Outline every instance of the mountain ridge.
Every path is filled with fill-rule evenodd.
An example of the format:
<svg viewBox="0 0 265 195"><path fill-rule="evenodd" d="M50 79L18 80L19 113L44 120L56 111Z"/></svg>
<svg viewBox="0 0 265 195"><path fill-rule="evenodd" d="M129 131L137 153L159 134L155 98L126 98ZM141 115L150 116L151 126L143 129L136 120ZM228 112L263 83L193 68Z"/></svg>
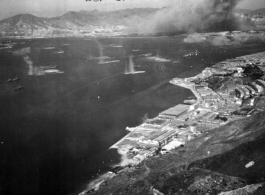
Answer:
<svg viewBox="0 0 265 195"><path fill-rule="evenodd" d="M237 10L235 12L235 16L242 20L243 21L251 21L251 23L255 24L257 26L263 26L264 29L265 23L265 8L260 8L262 9L252 10L254 11L248 10L243 10L245 9Z"/></svg>
<svg viewBox="0 0 265 195"><path fill-rule="evenodd" d="M58 33L63 36L82 34L87 34L104 31L105 32L114 32L121 31L129 24L131 20L137 18L140 20L150 15L155 13L159 9L151 8L135 8L131 9L127 9L108 12L103 12L96 10L89 11L83 10L77 12L75 11L70 11L60 16L48 18L49 17L40 17L30 14L20 14L4 19L0 21L0 29L2 33L0 35L4 36L23 37L31 36L34 37L48 37L54 35L54 33Z"/></svg>
<svg viewBox="0 0 265 195"><path fill-rule="evenodd" d="M40 17L30 14L20 14L4 19L0 21L0 37L26 38L31 37L31 38L54 37L80 36L113 35L121 35L126 34L127 28L140 22L148 18L154 18L156 13L160 10L166 9L164 8L133 8L131 9L127 9L111 11L101 11L95 10L89 11L85 10L75 11L70 11L60 16L48 18L49 17ZM235 16L241 21L249 20L253 23L260 25L265 25L265 8L254 10L255 11L239 9L234 11Z"/></svg>

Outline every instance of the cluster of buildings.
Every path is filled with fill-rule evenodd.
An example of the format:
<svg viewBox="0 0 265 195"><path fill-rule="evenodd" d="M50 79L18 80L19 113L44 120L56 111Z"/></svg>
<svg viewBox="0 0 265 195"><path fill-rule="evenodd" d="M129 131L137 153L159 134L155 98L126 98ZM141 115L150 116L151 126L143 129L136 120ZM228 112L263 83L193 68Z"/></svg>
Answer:
<svg viewBox="0 0 265 195"><path fill-rule="evenodd" d="M126 161L127 164L122 164L109 172L103 180L101 177L90 191L86 191L81 194L96 190L100 184L106 180L105 178L110 178L126 168L139 163L150 156L169 153L173 149L184 145L191 140L211 130L226 124L231 121L247 117L257 112L265 110L265 107L256 107L256 102L263 98L265 102L265 78L264 74L265 70L265 51L261 53L245 56L219 63L210 68L206 68L202 73L194 77L183 79L176 78L170 81L170 83L189 89L193 92L197 99L185 100L183 104L177 105L162 112L156 118L149 119L139 126L131 128L125 128L131 132L115 144L110 148L117 148L120 153Z"/></svg>
<svg viewBox="0 0 265 195"><path fill-rule="evenodd" d="M195 100L184 100L185 103L177 105L162 112L156 117L148 120L144 123L136 127L126 129L131 132L114 145L112 147L123 151L127 158L132 160L136 164L149 156L155 155L159 153L163 154L168 152L172 149L183 145L189 141L214 128L227 124L228 122L249 116L256 112L255 105L256 98L261 97L265 90L265 78L262 74L265 66L265 52L233 59L219 63L210 68L206 68L202 73L194 77L183 79L176 78L170 81L172 84L187 88L193 92L197 99ZM214 78L220 80L219 87L216 88L210 80ZM257 79L255 73L259 74Z"/></svg>
<svg viewBox="0 0 265 195"><path fill-rule="evenodd" d="M82 27L77 28L74 26L70 25L64 28L58 28L49 26L46 28L40 26L36 26L33 30L30 26L26 24L23 24L23 26L19 28L16 28L9 32L4 32L4 28L2 33L0 33L0 37L7 38L53 38L74 37L85 37L106 36L118 36L123 35L126 28L125 26L119 25L91 26L93 25Z"/></svg>

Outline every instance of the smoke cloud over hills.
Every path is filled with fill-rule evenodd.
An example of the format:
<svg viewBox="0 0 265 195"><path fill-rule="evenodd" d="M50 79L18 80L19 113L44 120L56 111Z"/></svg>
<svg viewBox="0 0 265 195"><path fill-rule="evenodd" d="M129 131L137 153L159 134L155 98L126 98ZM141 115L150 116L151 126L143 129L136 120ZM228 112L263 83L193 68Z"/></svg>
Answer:
<svg viewBox="0 0 265 195"><path fill-rule="evenodd" d="M168 7L163 9L143 20L140 20L136 18L131 23L130 32L147 33L166 32L168 33L187 32L218 31L219 30L233 30L238 28L237 22L232 13L233 10L237 4L241 0L180 0L172 2L172 7Z"/></svg>
<svg viewBox="0 0 265 195"><path fill-rule="evenodd" d="M216 46L231 45L235 45L247 43L259 42L265 42L265 39L263 35L261 34L257 34L241 33L243 32L238 33L234 33L229 36L229 32L223 32L221 33L214 33L219 36L211 36L213 37L206 36L202 34L196 33L188 35L184 40L184 42L189 43L196 43L207 42L211 44Z"/></svg>

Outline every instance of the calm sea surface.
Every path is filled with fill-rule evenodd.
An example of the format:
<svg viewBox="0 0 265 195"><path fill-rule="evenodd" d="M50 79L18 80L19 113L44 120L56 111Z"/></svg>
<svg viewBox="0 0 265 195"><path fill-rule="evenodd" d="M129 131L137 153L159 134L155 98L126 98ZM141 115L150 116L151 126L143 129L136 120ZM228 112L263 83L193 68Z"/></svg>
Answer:
<svg viewBox="0 0 265 195"><path fill-rule="evenodd" d="M89 181L108 170L112 166L118 163L120 158L115 150L107 150L111 145L127 134L125 128L141 124L146 117L151 118L157 116L159 112L182 102L189 97L193 97L192 92L167 83L171 78L194 76L206 67L223 60L264 50L264 44L253 44L222 46L212 46L207 43L193 44L183 43L183 36L173 37L93 39L89 40L81 39L50 39L28 40L13 40L15 44L13 49L0 49L0 194L76 194L84 189ZM130 55L134 55L133 60L135 65L140 65L137 70L146 72L142 74L123 74ZM150 53L171 60L170 62L160 62L146 59L140 55ZM45 74L40 66L57 65L57 69L64 73L56 74ZM119 62L104 64L100 64L101 60L97 59L100 55L112 57L106 60L119 60ZM196 49L201 53L187 60L180 56ZM18 77L20 81L7 82L8 79ZM19 85L26 87L20 90L14 91ZM114 43L123 47L112 47ZM64 53L55 53L59 51L64 51Z"/></svg>

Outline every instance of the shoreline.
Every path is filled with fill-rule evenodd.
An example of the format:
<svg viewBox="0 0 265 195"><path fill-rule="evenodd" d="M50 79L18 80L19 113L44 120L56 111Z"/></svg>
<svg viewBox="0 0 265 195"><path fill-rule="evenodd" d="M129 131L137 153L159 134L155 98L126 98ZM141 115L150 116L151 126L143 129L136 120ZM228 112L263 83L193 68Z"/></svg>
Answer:
<svg viewBox="0 0 265 195"><path fill-rule="evenodd" d="M66 35L45 37L46 36L40 37L31 36L25 37L16 37L12 36L0 37L0 39L13 39L17 40L21 39L21 40L42 39L48 39L69 38L87 39L100 38L163 38L181 36L185 36L191 38L196 38L199 34L201 39L202 40L206 40L206 38L215 37L221 37L219 36L226 37L233 37L234 35L242 33L251 34L257 35L258 34L264 35L265 30L250 30L246 31L236 31L228 32L230 31L210 32L196 33L186 34L188 33L177 34L171 35L173 34L166 34L158 35L155 33L152 35L147 35L141 34L137 35L129 34L111 34L107 33L99 34L98 35L94 34L82 35L83 34L78 35L74 35L68 36Z"/></svg>
<svg viewBox="0 0 265 195"><path fill-rule="evenodd" d="M213 75L229 75L233 73L234 77L244 78L242 69L247 67L249 63L260 67L265 66L265 52L259 52L259 53L237 57L233 59L229 59L206 68L200 73L193 77L183 78L175 78L170 81L170 83L184 88L190 89L197 99L195 103L189 105L179 104L173 107L159 113L158 116L148 120L144 123L136 127L131 128L127 127L126 130L130 131L127 135L110 147L110 149L117 149L121 155L121 162L118 166L124 165L124 167L121 171L126 170L126 167L135 166L150 156L154 156L158 153L164 154L182 145L184 145L190 141L211 130L224 125L230 122L250 116L260 111L253 109L248 112L247 115L232 115L230 114L240 109L243 104L242 98L246 98L250 97L248 92L245 89L240 92L245 94L238 96L230 96L228 92L236 90L236 88L228 88L227 91L216 93L218 92L213 90L204 84ZM256 81L257 84L264 89L253 92L252 97L254 99L259 96L262 91L265 90L265 81ZM100 185L98 181L94 186L91 186L90 190L98 190L100 186L104 181L100 180ZM173 145L171 148L169 146L173 141L179 145ZM206 127L207 130L203 130L199 127ZM88 190L79 194L87 194ZM162 149L167 147L171 149L168 150ZM122 163L128 161L128 163L123 165ZM110 178L106 178L106 180L110 179L114 176ZM226 120L221 119L226 117Z"/></svg>

